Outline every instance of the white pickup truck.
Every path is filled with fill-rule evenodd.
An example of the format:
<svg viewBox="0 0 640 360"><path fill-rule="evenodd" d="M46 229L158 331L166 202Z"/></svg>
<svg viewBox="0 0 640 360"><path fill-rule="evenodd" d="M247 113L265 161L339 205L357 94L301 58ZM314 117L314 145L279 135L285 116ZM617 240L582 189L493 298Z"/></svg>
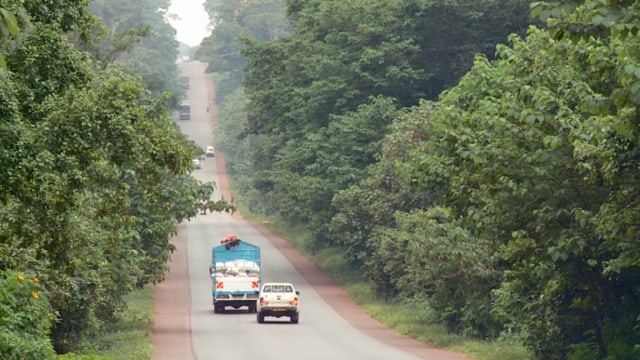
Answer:
<svg viewBox="0 0 640 360"><path fill-rule="evenodd" d="M291 283L279 283L269 282L262 285L257 304L257 323L264 323L265 316L278 317L289 317L291 323L296 325L299 321L299 291L296 291L294 287Z"/></svg>

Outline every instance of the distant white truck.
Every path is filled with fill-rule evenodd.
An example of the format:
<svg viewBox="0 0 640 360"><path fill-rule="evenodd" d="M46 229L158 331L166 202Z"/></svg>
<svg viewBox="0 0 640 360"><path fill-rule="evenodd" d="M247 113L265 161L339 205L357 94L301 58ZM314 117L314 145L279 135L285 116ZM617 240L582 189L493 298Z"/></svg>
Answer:
<svg viewBox="0 0 640 360"><path fill-rule="evenodd" d="M283 317L289 317L291 323L296 325L299 321L299 291L296 291L292 283L269 282L263 284L260 291L257 306L257 323L264 323L265 317L269 316L278 318Z"/></svg>
<svg viewBox="0 0 640 360"><path fill-rule="evenodd" d="M215 157L215 151L213 146L207 146L206 149L206 157Z"/></svg>

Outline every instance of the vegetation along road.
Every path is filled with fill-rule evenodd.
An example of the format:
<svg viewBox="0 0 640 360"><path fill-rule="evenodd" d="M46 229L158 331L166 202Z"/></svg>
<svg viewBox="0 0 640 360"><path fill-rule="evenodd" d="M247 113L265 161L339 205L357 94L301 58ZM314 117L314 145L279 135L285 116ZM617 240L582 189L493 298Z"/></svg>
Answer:
<svg viewBox="0 0 640 360"><path fill-rule="evenodd" d="M297 359L303 357L307 359L408 359L463 360L465 356L440 350L395 333L368 317L347 297L345 293L287 243L262 226L247 222L238 215L214 213L200 216L181 226L179 236L173 239L178 251L173 254L170 272L166 281L158 287L156 322L154 329L154 360L225 358ZM229 309L221 314L214 314L211 299L211 283L209 277L210 247L231 232L240 238L262 247L262 272L264 281L292 281L301 293L301 312L299 325L291 325L283 319L258 325L255 315L242 308L238 310ZM182 131L203 148L214 141L211 129L215 114L214 104L210 101L213 97L210 76L204 74L204 64L189 61L180 65L182 72L190 77L189 99L192 106L192 119L180 122ZM229 198L223 154L218 153L215 158L205 158L201 170L194 170L194 176L203 181L214 181L220 186L213 196Z"/></svg>

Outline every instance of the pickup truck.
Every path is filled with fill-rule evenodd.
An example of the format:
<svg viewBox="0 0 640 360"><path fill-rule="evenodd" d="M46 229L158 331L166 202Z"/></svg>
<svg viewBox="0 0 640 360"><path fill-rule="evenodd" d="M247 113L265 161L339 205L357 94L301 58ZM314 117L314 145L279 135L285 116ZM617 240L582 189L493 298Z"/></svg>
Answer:
<svg viewBox="0 0 640 360"><path fill-rule="evenodd" d="M264 323L265 316L278 317L289 317L291 323L296 325L299 321L299 291L296 291L294 287L291 283L281 283L270 282L262 284L257 305L257 323Z"/></svg>

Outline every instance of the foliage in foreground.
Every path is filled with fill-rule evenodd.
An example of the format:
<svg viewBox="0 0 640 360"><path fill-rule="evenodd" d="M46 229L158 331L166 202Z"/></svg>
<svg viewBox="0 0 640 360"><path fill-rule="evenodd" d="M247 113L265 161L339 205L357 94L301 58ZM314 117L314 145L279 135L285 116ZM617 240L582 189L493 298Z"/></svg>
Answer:
<svg viewBox="0 0 640 360"><path fill-rule="evenodd" d="M8 270L0 272L0 353L6 360L19 359L51 359L54 354L53 348L48 338L53 317L50 311L48 297L46 292L40 283L40 278L33 276L28 276L23 273Z"/></svg>
<svg viewBox="0 0 640 360"><path fill-rule="evenodd" d="M125 308L124 296L130 292L162 280L172 247L168 240L178 223L203 211L223 211L229 207L223 202L208 202L214 185L200 183L190 175L192 158L203 151L176 130L167 109L173 96L156 83L154 87L121 63L105 62L97 53L87 53L100 22L88 12L88 1L57 1L54 7L44 3L8 0L2 3L2 9L15 15L18 31L7 37L3 28L0 47L6 61L6 71L0 71L0 243L1 304L8 306L1 313L0 353L11 359L33 358L52 359L54 352L65 353L77 350L87 338L93 338ZM132 41L119 49L121 54L134 45ZM42 291L26 280L14 280L18 276L36 282ZM33 287L31 292L23 293L26 287Z"/></svg>

